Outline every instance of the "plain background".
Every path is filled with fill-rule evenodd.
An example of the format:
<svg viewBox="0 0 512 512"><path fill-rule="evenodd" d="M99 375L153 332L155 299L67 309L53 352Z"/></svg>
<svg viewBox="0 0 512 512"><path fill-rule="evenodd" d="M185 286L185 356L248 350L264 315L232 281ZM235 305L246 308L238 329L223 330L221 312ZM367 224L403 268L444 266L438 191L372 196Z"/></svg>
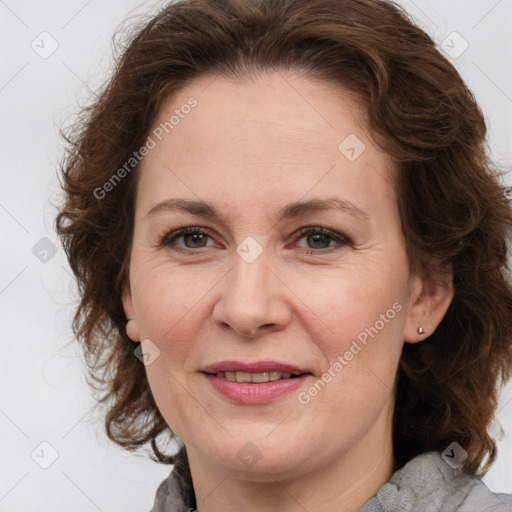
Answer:
<svg viewBox="0 0 512 512"><path fill-rule="evenodd" d="M110 41L115 30L125 17L150 13L160 4L129 0L85 0L32 2L19 0L0 0L1 67L0 76L0 111L2 183L0 190L0 224L2 231L0 278L0 309L2 316L2 353L0 359L0 512L65 511L149 511L158 484L169 474L169 467L154 463L144 456L123 452L104 435L102 418L90 412L94 401L85 381L84 367L72 339L70 324L74 299L71 273L53 229L55 210L51 204L60 201L56 171L62 148L57 129L73 120L79 105L102 83L112 64ZM512 163L512 131L511 0L415 0L401 0L402 4L447 53L481 104L489 124L489 143L496 161L505 168ZM512 493L512 385L503 391L497 417L506 434L499 443L499 459L484 480L492 490Z"/></svg>

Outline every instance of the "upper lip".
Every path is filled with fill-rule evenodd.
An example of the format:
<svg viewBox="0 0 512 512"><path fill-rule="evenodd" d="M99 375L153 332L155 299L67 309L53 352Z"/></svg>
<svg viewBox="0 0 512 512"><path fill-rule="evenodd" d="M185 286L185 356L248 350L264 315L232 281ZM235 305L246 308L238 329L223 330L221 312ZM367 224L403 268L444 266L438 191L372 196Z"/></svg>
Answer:
<svg viewBox="0 0 512 512"><path fill-rule="evenodd" d="M270 360L265 360L253 362L250 363L232 360L223 361L205 366L202 370L204 373L214 374L218 372L241 372L252 373L269 372L271 371L285 373L290 373L294 375L299 375L307 373L311 373L310 370L286 363Z"/></svg>

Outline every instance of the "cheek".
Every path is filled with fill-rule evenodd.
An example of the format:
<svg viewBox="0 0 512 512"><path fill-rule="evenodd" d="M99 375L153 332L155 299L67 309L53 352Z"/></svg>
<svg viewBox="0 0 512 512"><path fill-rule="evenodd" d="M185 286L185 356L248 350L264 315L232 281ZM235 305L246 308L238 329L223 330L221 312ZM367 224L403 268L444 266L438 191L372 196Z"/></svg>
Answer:
<svg viewBox="0 0 512 512"><path fill-rule="evenodd" d="M342 354L350 348L351 342L358 339L362 342L375 338L380 343L386 343L388 339L395 339L403 325L403 299L405 295L405 275L402 283L400 275L392 272L381 272L381 267L374 268L370 266L358 267L352 266L327 274L298 278L294 280L294 293L306 303L307 309L302 308L311 320L307 328L316 325L314 335L310 338L323 345L323 349L329 353L331 361L333 356Z"/></svg>
<svg viewBox="0 0 512 512"><path fill-rule="evenodd" d="M346 436L355 438L372 425L383 406L391 399L394 376L401 349L400 333L403 323L403 312L392 306L400 301L402 289L399 274L383 270L379 264L355 265L330 270L319 268L305 273L288 269L281 272L284 282L292 284L293 293L286 294L283 300L289 301L293 313L288 328L298 328L304 353L316 361L321 361L326 383L320 391L306 388L309 404L296 400L299 431L308 423L317 432L325 432L324 422L328 419L330 435L337 437L340 423L346 425ZM215 288L223 274L202 268L178 268L163 264L141 270L133 290L142 337L151 339L160 350L160 357L145 369L155 402L173 431L184 441L193 444L196 440L190 432L190 422L204 417L204 409L187 390L187 381L205 348L203 341L208 338L208 330L216 328L211 321L212 312L219 297Z"/></svg>
<svg viewBox="0 0 512 512"><path fill-rule="evenodd" d="M211 272L190 271L163 264L141 270L133 288L134 303L142 338L148 338L157 345L164 355L172 351L173 361L185 356L185 351L190 350L190 342L196 338L204 320L198 318L204 314L204 307L208 298L208 292L212 290L217 280Z"/></svg>
<svg viewBox="0 0 512 512"><path fill-rule="evenodd" d="M308 273L286 270L282 272L285 282L293 283L293 294L282 299L289 301L299 323L308 331L304 336L316 343L329 361L350 349L351 342L386 338L401 327L401 316L392 307L403 295L403 290L397 280L399 276L389 270L385 273L380 265L372 263L364 265L351 264L337 269L313 269ZM217 300L215 288L223 274L203 268L177 267L166 263L150 265L140 265L140 272L134 278L134 302L142 338L148 338L164 352L173 352L175 358L185 358L188 351L193 352L195 339L199 338L200 330L205 328ZM379 336L371 337L377 328Z"/></svg>
<svg viewBox="0 0 512 512"><path fill-rule="evenodd" d="M321 320L321 329L313 337L315 348L323 354L324 365L321 382L316 384L315 389L309 388L302 397L302 403L309 401L313 408L328 407L332 414L352 417L357 412L357 423L370 417L386 402L391 399L396 371L403 343L402 333L404 322L404 288L396 280L396 274L385 279L375 280L375 274L366 274L374 278L362 278L352 272L351 277L346 275L344 279L332 281L317 288L309 286L308 303ZM369 407L360 407L365 402Z"/></svg>
<svg viewBox="0 0 512 512"><path fill-rule="evenodd" d="M159 265L141 272L132 290L142 339L149 339L157 348L159 355L150 365L146 366L146 372L153 399L173 432L185 442L189 441L188 435L187 418L201 416L205 411L188 390L189 385L187 379L197 360L197 348L193 341L200 338L199 333L205 319L199 317L204 311L205 292L212 286L206 281L210 278L206 274L203 279L184 270L173 269L165 265Z"/></svg>

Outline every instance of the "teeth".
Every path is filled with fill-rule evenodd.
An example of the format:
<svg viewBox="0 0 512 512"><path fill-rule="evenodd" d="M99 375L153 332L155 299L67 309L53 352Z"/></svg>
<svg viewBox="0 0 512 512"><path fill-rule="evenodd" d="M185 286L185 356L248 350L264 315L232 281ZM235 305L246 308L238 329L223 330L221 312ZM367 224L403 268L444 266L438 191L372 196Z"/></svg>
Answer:
<svg viewBox="0 0 512 512"><path fill-rule="evenodd" d="M270 381L274 381L282 379L287 379L291 378L291 373L271 371L271 372L248 373L246 372L217 372L216 375L219 378L223 378L232 382L246 383L250 382L255 383L265 383Z"/></svg>
<svg viewBox="0 0 512 512"><path fill-rule="evenodd" d="M261 373L256 373L252 374L251 379L251 381L257 383L261 383L268 382L269 380L269 373L267 372L263 372Z"/></svg>
<svg viewBox="0 0 512 512"><path fill-rule="evenodd" d="M251 382L251 375L250 373L240 372L236 372L236 382L242 383L247 382Z"/></svg>

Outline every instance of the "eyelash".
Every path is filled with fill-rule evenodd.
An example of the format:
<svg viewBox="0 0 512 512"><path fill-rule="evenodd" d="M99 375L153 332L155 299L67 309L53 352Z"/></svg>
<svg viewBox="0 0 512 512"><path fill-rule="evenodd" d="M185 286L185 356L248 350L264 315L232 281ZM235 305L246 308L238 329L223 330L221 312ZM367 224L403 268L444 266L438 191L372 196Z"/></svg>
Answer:
<svg viewBox="0 0 512 512"><path fill-rule="evenodd" d="M197 227L186 227L171 232L162 237L159 243L159 248L170 248L174 251L189 254L203 248L199 248L195 249L191 248L184 248L175 246L171 248L171 245L179 238L191 234L199 234L208 236L212 238L209 232L203 228ZM348 238L328 229L319 227L305 227L298 231L295 235L298 241L308 235L324 235L329 237L341 246L334 250L337 250L344 246L351 246L351 242ZM305 254L310 255L314 255L323 252L332 252L328 249L333 249L333 247L329 247L322 249L304 249Z"/></svg>

